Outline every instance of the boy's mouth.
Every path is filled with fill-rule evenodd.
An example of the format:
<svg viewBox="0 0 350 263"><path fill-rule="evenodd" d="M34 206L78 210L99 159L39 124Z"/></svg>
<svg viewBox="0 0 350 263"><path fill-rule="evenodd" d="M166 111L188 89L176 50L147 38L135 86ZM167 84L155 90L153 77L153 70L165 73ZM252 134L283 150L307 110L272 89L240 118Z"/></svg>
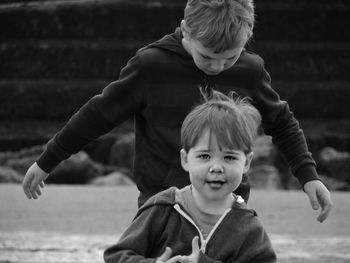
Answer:
<svg viewBox="0 0 350 263"><path fill-rule="evenodd" d="M227 181L217 180L207 180L206 182L210 187L215 188L221 188L226 182Z"/></svg>

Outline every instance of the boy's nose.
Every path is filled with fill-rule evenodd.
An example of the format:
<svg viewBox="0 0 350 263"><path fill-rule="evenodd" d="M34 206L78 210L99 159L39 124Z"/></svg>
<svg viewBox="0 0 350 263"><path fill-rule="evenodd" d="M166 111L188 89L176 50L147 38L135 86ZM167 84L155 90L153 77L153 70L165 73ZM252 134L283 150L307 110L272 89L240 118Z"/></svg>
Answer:
<svg viewBox="0 0 350 263"><path fill-rule="evenodd" d="M223 167L218 165L215 165L213 166L209 169L210 174L211 173L223 173L224 171Z"/></svg>

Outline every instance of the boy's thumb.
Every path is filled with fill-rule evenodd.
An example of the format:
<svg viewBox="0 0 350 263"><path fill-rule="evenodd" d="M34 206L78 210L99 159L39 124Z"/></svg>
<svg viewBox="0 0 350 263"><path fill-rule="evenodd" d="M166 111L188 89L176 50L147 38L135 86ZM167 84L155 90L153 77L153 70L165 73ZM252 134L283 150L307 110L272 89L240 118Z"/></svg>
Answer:
<svg viewBox="0 0 350 263"><path fill-rule="evenodd" d="M199 240L198 236L195 236L192 241L192 251L198 253L200 249L199 246Z"/></svg>
<svg viewBox="0 0 350 263"><path fill-rule="evenodd" d="M308 194L308 195L310 202L311 205L314 210L320 209L319 208L319 206L318 201L316 195L316 193L311 193L313 194Z"/></svg>
<svg viewBox="0 0 350 263"><path fill-rule="evenodd" d="M158 259L162 261L166 261L171 257L172 251L170 247L166 247L165 251L164 252Z"/></svg>

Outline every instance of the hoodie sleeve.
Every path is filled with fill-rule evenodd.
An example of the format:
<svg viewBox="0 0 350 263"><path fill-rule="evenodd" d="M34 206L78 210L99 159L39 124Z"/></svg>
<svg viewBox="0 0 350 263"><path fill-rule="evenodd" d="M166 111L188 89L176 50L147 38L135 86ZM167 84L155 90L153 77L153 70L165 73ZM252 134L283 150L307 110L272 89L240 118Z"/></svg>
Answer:
<svg viewBox="0 0 350 263"><path fill-rule="evenodd" d="M263 122L262 123L264 131L266 134L271 136L274 143L287 159L293 173L302 185L309 181L317 179L319 180L316 170L316 164L309 152L304 134L300 127L298 122L291 111L287 102L280 99L279 95L271 88L271 78L264 66L264 62L259 56L260 73L256 80L253 98L255 105L261 113Z"/></svg>
<svg viewBox="0 0 350 263"><path fill-rule="evenodd" d="M247 263L273 263L277 262L277 258L272 246L271 242L260 220L257 216L252 216L247 219L242 227L246 230L246 235L244 235L244 239L239 249L238 255L235 259L229 260L226 262Z"/></svg>
<svg viewBox="0 0 350 263"><path fill-rule="evenodd" d="M167 222L168 210L163 206L152 206L139 212L131 224L122 235L118 242L105 250L104 255L104 259L106 263L132 263L136 262L141 263L146 263L155 262L157 258L151 258L150 255L155 252L153 250L156 243L158 245L162 229L162 222Z"/></svg>
<svg viewBox="0 0 350 263"><path fill-rule="evenodd" d="M104 134L108 132L118 125L132 117L135 112L139 111L143 104L144 84L140 61L138 55L128 61L127 65L122 70L120 74L119 80L111 83L103 90L101 94L95 96L84 105L80 109L77 113L73 115L67 123L49 142L46 149L42 154L37 161L38 165L46 172L50 172L62 161L81 150L85 145Z"/></svg>

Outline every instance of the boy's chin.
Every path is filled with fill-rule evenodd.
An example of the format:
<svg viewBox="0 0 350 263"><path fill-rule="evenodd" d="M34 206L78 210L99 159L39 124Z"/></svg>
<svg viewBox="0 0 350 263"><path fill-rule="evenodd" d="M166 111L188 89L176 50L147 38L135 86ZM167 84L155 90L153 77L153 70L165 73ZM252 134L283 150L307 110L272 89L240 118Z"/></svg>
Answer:
<svg viewBox="0 0 350 263"><path fill-rule="evenodd" d="M223 71L218 71L214 72L212 71L202 70L205 74L210 75L217 75L221 73Z"/></svg>

